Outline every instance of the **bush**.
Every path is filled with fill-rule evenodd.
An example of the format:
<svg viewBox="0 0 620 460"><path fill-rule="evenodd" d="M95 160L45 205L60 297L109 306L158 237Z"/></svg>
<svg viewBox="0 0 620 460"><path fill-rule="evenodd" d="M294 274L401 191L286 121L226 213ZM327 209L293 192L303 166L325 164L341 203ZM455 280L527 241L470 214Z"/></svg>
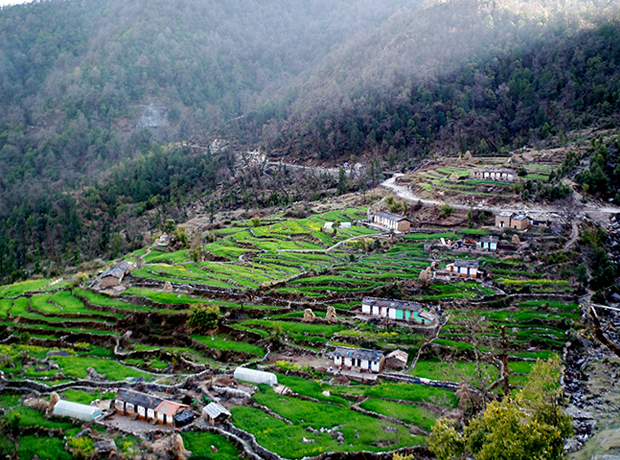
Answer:
<svg viewBox="0 0 620 460"><path fill-rule="evenodd" d="M440 208L440 215L439 213L440 218L445 218L449 217L453 214L454 210L454 208L448 204L442 204Z"/></svg>
<svg viewBox="0 0 620 460"><path fill-rule="evenodd" d="M220 308L216 305L198 304L192 307L190 315L187 321L187 326L202 331L212 330L217 328L220 312Z"/></svg>

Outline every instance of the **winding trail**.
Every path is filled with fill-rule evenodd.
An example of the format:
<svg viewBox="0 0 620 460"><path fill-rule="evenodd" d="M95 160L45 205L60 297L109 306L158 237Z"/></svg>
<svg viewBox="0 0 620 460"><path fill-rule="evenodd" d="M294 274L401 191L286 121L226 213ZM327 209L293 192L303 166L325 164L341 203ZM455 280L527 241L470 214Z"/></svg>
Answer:
<svg viewBox="0 0 620 460"><path fill-rule="evenodd" d="M390 190L400 198L413 202L420 202L426 205L440 206L448 202L453 208L464 210L486 210L494 212L506 211L518 213L526 211L528 214L549 213L555 213L570 218L575 226L575 214L586 215L595 220L605 221L608 217L602 215L607 214L620 213L620 208L608 205L598 205L591 201L583 204L581 195L577 193L576 204L571 210L565 206L543 205L536 203L523 203L520 207L516 208L509 205L494 206L490 205L476 205L472 206L453 203L448 200L443 201L424 198L417 195L407 186L396 184L398 178L403 176L403 174L395 174L394 176L381 183L381 186ZM573 231L574 235L578 235L578 228L577 232Z"/></svg>

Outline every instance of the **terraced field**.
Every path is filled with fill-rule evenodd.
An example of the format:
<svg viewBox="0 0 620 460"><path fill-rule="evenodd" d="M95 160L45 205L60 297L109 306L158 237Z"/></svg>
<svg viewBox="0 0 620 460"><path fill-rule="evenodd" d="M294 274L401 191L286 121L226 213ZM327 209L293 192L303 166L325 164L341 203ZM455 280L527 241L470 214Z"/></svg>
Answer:
<svg viewBox="0 0 620 460"><path fill-rule="evenodd" d="M437 245L441 238L452 240L494 233L492 229L437 229L395 237L355 224L350 229L322 230L326 222L357 222L366 218L365 206L297 219L276 217L255 228L247 222L235 222L218 232L216 240L203 246L204 260L192 260L189 250L168 251L154 246L125 256L140 265L124 281L121 291L94 292L85 281L40 279L0 287L0 318L5 344L0 346L0 369L16 389L26 379L51 387L60 384L78 385L84 380L117 381L119 386L138 378L150 384L174 383L207 368L226 373L238 365L262 360L293 393L284 397L263 386L252 397L257 406L240 405L232 408L232 424L254 435L262 446L290 459L332 451L382 451L426 443L426 436L437 418L454 409L459 402L453 388L462 382L485 388L502 376L497 357L507 353L509 382L517 389L527 378L533 360L560 352L580 314L570 279L562 279L559 266L541 273L532 257L464 254L458 257L477 259L489 277L483 282L474 280L418 281L420 272L435 261L440 269L457 256ZM399 349L409 353L409 361L396 382L382 379L373 384L339 383L323 369L330 364L327 355L336 346L370 348L388 352ZM439 330L412 329L401 324L371 323L359 316L363 296L416 300L443 312ZM191 330L185 322L196 304L218 305L221 317L217 331ZM209 433L186 433L182 436L200 458L216 458L199 446L205 440L221 447L223 458L234 458L240 447ZM326 324L326 308L335 307L339 323ZM313 324L301 321L309 307L318 319ZM436 174L464 176L462 171L444 168ZM67 392L65 397L82 400L92 394ZM36 447L34 441L25 437L23 451ZM445 388L420 384L420 379L428 379ZM306 365L307 360L321 361L325 365ZM302 443L303 437L316 439L314 443ZM291 441L285 444L275 441L284 437ZM14 400L0 404L8 409Z"/></svg>

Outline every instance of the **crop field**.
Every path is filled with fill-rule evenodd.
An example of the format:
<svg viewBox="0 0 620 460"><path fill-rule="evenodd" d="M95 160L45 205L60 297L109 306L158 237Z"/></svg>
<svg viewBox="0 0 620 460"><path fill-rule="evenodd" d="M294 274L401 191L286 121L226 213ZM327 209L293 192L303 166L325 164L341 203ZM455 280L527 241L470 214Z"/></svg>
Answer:
<svg viewBox="0 0 620 460"><path fill-rule="evenodd" d="M489 278L484 281L458 279L419 282L419 274L435 260L441 269L457 257L448 250L436 248L441 238L454 240L496 233L490 228L436 229L394 237L381 234L358 223L366 217L367 207L362 205L292 220L273 215L255 227L243 220L216 231L215 238L201 248L205 257L193 258L188 250L142 249L124 257L141 264L124 279L121 290L93 291L89 281L80 283L67 279L32 280L0 287L0 339L12 338L0 346L0 369L8 379L19 382L26 378L48 386L94 378L104 382L143 380L149 384L171 384L197 372L190 365L230 373L237 365L263 360L259 365L277 374L278 381L292 392L281 396L268 387L254 388L253 405L231 406L233 425L254 435L262 446L292 460L331 451L389 451L402 446L424 445L435 420L458 406L459 399L452 388L464 381L475 387L488 386L500 378L498 356L507 353L510 384L517 389L525 383L533 362L560 353L581 313L571 281L557 268L541 271L536 261L522 256L468 253L460 258L477 259ZM409 358L403 370L387 370L403 378L393 381L382 375L375 383L340 382L331 375L329 353L337 346L406 352ZM441 321L416 328L397 322L370 321L361 314L361 300L366 296L419 301L429 310L441 308ZM193 458L238 458L241 448L218 434L198 431L182 433L186 448L194 452ZM45 419L37 410L20 407L20 395L5 395L0 397L4 420L20 419L18 423L62 428L64 436L77 429L71 422ZM186 321L199 304L219 306L219 327L209 331L191 329ZM432 184L446 186L455 173L459 187L489 186L470 183L465 167L442 167L427 173ZM29 460L38 449L56 449L60 438L23 436L17 446L18 454ZM62 391L63 398L82 403L113 397L114 391L73 389ZM351 229L323 230L325 222L354 222ZM140 442L136 439L123 438L120 451L128 452ZM337 323L327 323L327 307L335 307ZM316 320L304 323L305 309L312 309ZM65 458L63 447L48 458ZM493 391L500 395L503 385L496 385ZM541 176L549 171L527 171Z"/></svg>
<svg viewBox="0 0 620 460"><path fill-rule="evenodd" d="M474 179L473 174L474 170L512 169L517 170L513 164L506 164L506 157L485 157L483 158L473 158L469 160L459 159L454 167L454 159L437 161L433 166L421 170L412 177L411 187L424 196L440 192L444 196L456 196L460 195L466 197L482 196L490 198L510 199L515 198L514 183L524 183L528 180L547 182L550 174L560 164L537 164L533 161L519 166L525 171L524 176L516 176L513 182Z"/></svg>

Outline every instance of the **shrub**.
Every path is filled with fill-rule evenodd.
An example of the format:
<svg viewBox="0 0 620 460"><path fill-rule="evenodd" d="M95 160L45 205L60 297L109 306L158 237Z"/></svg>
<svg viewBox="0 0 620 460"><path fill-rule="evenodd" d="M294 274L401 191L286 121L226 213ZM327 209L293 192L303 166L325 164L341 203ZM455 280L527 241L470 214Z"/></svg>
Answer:
<svg viewBox="0 0 620 460"><path fill-rule="evenodd" d="M219 320L220 308L216 305L196 304L198 305L193 306L187 321L187 326L201 331L212 330L216 328Z"/></svg>

